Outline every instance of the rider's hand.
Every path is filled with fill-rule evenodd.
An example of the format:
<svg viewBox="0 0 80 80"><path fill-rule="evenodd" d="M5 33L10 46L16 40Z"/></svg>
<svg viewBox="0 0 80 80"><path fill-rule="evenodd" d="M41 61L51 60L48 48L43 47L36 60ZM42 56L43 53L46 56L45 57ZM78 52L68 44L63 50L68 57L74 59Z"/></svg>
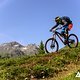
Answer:
<svg viewBox="0 0 80 80"><path fill-rule="evenodd" d="M50 32L52 32L52 29L50 29Z"/></svg>
<svg viewBox="0 0 80 80"><path fill-rule="evenodd" d="M51 32L53 32L57 29L55 28L51 30L53 31Z"/></svg>

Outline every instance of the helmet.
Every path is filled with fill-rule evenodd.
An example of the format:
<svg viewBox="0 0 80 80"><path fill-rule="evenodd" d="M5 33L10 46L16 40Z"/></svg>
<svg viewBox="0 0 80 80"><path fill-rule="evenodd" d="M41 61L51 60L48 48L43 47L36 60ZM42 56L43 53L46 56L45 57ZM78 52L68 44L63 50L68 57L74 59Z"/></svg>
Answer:
<svg viewBox="0 0 80 80"><path fill-rule="evenodd" d="M58 15L55 19L55 21L59 23L61 20L61 19Z"/></svg>

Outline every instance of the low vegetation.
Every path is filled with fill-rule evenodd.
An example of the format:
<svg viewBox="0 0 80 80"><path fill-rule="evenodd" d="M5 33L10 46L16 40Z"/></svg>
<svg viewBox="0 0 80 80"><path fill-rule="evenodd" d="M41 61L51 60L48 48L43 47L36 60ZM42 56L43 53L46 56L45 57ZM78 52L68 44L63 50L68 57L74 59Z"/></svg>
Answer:
<svg viewBox="0 0 80 80"><path fill-rule="evenodd" d="M77 78L75 77L78 71L80 71L80 46L79 44L78 48L74 48L70 49L71 48L66 47L62 49L57 53L43 54L38 54L35 56L24 56L13 58L0 58L0 80L23 80L40 79L40 80L42 79L47 80L45 79L50 80L80 80L80 78Z"/></svg>

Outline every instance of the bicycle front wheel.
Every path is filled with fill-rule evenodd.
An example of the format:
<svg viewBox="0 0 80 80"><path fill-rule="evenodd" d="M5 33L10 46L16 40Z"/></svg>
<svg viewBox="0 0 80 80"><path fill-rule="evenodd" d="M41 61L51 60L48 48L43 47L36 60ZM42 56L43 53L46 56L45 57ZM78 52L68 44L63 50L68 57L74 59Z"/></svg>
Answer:
<svg viewBox="0 0 80 80"><path fill-rule="evenodd" d="M55 39L51 38L47 40L45 44L45 49L47 53L57 52L59 48L59 47L58 43Z"/></svg>
<svg viewBox="0 0 80 80"><path fill-rule="evenodd" d="M76 48L78 45L78 37L74 34L70 34L68 38L68 46L71 48Z"/></svg>

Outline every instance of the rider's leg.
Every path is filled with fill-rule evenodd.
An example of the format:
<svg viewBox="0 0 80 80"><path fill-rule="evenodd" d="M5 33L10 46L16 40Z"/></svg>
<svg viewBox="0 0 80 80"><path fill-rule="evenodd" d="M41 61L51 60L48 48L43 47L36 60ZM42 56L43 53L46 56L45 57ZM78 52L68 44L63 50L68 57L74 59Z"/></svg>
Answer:
<svg viewBox="0 0 80 80"><path fill-rule="evenodd" d="M63 26L62 29L61 34L65 37L67 35L65 35L67 32L68 26Z"/></svg>
<svg viewBox="0 0 80 80"><path fill-rule="evenodd" d="M64 37L64 42L68 41L67 40L67 35L68 31L67 33L68 26L63 26L61 33Z"/></svg>

